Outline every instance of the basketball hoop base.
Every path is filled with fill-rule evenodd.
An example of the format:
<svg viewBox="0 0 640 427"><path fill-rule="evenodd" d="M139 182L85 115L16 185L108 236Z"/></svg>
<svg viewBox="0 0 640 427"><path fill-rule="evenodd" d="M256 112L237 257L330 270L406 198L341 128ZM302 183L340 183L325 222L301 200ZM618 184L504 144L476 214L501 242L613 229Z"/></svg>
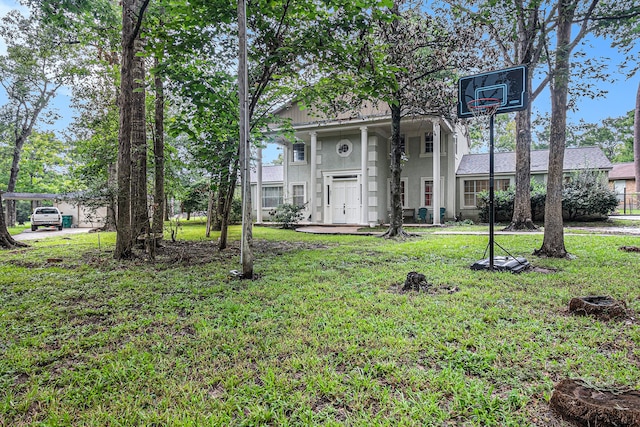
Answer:
<svg viewBox="0 0 640 427"><path fill-rule="evenodd" d="M493 260L493 271L504 271L514 273L519 273L530 267L530 263L523 257L519 257L515 258L510 256L495 256ZM470 267L473 270L490 270L490 259L487 258L476 262Z"/></svg>

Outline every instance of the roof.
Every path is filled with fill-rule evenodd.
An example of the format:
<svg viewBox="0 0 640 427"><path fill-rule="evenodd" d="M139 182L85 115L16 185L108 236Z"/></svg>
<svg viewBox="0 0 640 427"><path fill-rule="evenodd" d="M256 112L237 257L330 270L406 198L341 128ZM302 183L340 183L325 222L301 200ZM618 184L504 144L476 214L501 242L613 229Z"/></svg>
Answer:
<svg viewBox="0 0 640 427"><path fill-rule="evenodd" d="M262 170L262 180L263 184L271 182L284 182L284 169L283 165L263 165ZM257 176L255 170L251 170L251 182L253 183L257 182Z"/></svg>
<svg viewBox="0 0 640 427"><path fill-rule="evenodd" d="M628 163L613 164L613 167L608 176L610 180L619 179L635 179L635 170L633 161Z"/></svg>
<svg viewBox="0 0 640 427"><path fill-rule="evenodd" d="M582 147L580 148L569 148L565 150L563 169L569 171L583 169L594 169L609 170L612 168L612 164L599 147ZM458 168L457 175L477 175L489 173L489 153L481 154L468 154L464 155ZM494 153L494 174L510 174L515 173L515 169L516 157L515 152ZM530 169L531 173L546 173L548 169L549 154L549 150L533 150L531 153L531 165Z"/></svg>
<svg viewBox="0 0 640 427"><path fill-rule="evenodd" d="M60 199L63 197L59 194L37 193L30 193L8 192L0 192L1 196L3 200L53 200Z"/></svg>

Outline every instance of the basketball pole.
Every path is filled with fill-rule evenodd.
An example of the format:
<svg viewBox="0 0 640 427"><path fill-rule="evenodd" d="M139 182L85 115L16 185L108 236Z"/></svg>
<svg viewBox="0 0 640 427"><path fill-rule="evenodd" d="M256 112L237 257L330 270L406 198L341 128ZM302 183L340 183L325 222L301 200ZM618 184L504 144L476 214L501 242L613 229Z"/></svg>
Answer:
<svg viewBox="0 0 640 427"><path fill-rule="evenodd" d="M495 114L491 114L489 124L489 138L490 142L489 165L489 270L494 271L494 218L495 214L494 201L494 118Z"/></svg>

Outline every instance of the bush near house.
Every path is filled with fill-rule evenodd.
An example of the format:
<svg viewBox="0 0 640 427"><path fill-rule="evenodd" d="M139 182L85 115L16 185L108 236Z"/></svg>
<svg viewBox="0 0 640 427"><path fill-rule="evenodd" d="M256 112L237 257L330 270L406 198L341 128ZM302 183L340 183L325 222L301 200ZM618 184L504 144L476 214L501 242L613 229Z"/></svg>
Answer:
<svg viewBox="0 0 640 427"><path fill-rule="evenodd" d="M283 229L294 229L298 222L303 219L303 211L306 205L284 204L277 207L276 209L271 211L270 214L275 222L281 223Z"/></svg>
<svg viewBox="0 0 640 427"><path fill-rule="evenodd" d="M515 187L511 186L506 190L502 190L496 191L494 196L495 212L495 221L509 221L513 218L513 213L515 194ZM544 184L532 179L530 184L531 200L532 219L536 220L540 220L544 218L544 207L546 199L546 189ZM481 222L488 222L489 216L489 194L487 190L479 194L477 207L481 210L479 216Z"/></svg>
<svg viewBox="0 0 640 427"><path fill-rule="evenodd" d="M605 175L598 170L582 170L573 173L563 189L563 215L566 220L582 220L598 218L605 218L616 209L618 203L615 192L608 187ZM512 185L509 189L496 191L494 196L495 214L495 221L510 221L513 215L513 210L515 194L515 189ZM531 201L532 219L540 221L544 220L544 207L546 199L546 186L532 179L531 184ZM482 222L488 222L489 216L489 193L485 191L479 195L478 207L480 211L479 217Z"/></svg>

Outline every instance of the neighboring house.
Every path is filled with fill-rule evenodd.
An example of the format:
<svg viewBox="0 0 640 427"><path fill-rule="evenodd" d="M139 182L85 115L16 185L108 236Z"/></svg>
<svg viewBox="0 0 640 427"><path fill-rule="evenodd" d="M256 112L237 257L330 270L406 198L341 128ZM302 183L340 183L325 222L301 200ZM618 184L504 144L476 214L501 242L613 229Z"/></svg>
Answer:
<svg viewBox="0 0 640 427"><path fill-rule="evenodd" d="M634 193L638 192L636 187L634 163L630 162L628 163L624 163L614 164L609 174L609 182L611 187L616 193L620 195Z"/></svg>
<svg viewBox="0 0 640 427"><path fill-rule="evenodd" d="M343 115L335 119L318 118L307 110L299 110L297 103L282 108L275 113L281 118L290 120L294 131L294 138L273 137L283 148L283 166L262 167L260 151L253 181L253 213L258 223L269 219L267 213L280 203L306 204L305 215L309 222L319 224L372 224L389 221L390 208L390 142L391 120L389 111L371 106L365 108L356 115ZM400 123L405 156L401 177L401 198L406 222L414 222L419 207L427 207L430 214L445 207L445 218L452 218L456 210L456 169L469 149L469 144L463 127L452 123L440 116L406 118ZM433 221L440 224L440 216L435 214Z"/></svg>
<svg viewBox="0 0 640 427"><path fill-rule="evenodd" d="M457 182L456 189L458 194L457 203L460 207L458 211L463 218L477 219L479 212L477 208L477 197L480 192L489 189L489 154L468 154L463 157L457 171ZM584 169L596 169L608 173L613 166L599 147L584 147L582 148L569 148L565 150L563 166L565 174ZM516 156L514 152L494 153L494 190L505 190L511 185L515 185ZM549 150L536 150L531 152L531 178L543 183L547 181Z"/></svg>
<svg viewBox="0 0 640 427"><path fill-rule="evenodd" d="M628 163L624 163L614 164L612 169L609 173L609 187L615 191L620 202L619 208L626 214L627 209L636 209L640 208L638 189L636 185L634 162L630 162Z"/></svg>

